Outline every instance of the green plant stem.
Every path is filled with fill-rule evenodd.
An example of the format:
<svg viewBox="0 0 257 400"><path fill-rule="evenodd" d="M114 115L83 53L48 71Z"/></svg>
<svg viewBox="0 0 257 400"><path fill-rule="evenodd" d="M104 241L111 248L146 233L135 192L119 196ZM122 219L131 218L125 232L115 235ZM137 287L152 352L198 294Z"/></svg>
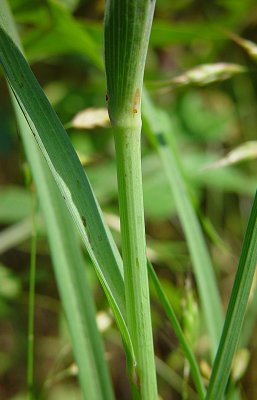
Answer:
<svg viewBox="0 0 257 400"><path fill-rule="evenodd" d="M27 376L28 396L28 400L34 400L34 320L35 298L35 286L36 264L36 249L37 237L36 232L35 209L35 204L33 204L32 217L32 226L31 249L30 265L29 288L29 292L28 315L28 339L27 362Z"/></svg>
<svg viewBox="0 0 257 400"><path fill-rule="evenodd" d="M141 96L145 62L155 5L155 0L107 0L105 14L105 64L107 84L107 98L109 115L114 131L117 160L119 201L121 221L122 247L124 270L125 298L128 327L136 357L136 376L132 385L133 396L136 397L136 384L138 388L137 392L142 400L157 400L157 389L153 345L146 257L146 251L141 170Z"/></svg>
<svg viewBox="0 0 257 400"><path fill-rule="evenodd" d="M125 292L127 313L128 325L135 351L137 363L136 369L137 373L139 391L142 399L149 400L157 398L157 391L153 344L150 310L149 292L147 270L144 216L143 205L142 180L141 169L141 124L138 122L138 126L128 127L117 127L114 129L117 163L118 178L119 200L121 224L122 248L124 267Z"/></svg>

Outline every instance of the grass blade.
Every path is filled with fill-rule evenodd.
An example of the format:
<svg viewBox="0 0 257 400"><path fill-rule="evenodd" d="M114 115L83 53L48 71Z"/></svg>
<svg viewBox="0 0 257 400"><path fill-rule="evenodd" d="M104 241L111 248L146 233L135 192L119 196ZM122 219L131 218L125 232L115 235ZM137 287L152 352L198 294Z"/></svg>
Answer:
<svg viewBox="0 0 257 400"><path fill-rule="evenodd" d="M243 244L237 272L233 286L228 307L222 335L213 368L207 393L206 399L211 400L221 399L224 393L228 381L231 364L237 347L249 296L257 263L257 194L255 197L250 216Z"/></svg>
<svg viewBox="0 0 257 400"><path fill-rule="evenodd" d="M215 277L211 261L203 235L197 218L187 191L186 185L183 179L178 161L173 151L168 145L165 132L158 114L152 104L145 91L143 101L143 115L144 127L157 150L159 155L171 190L173 194L177 209L187 241L192 259L193 268L198 288L205 319L210 337L212 358L214 359L218 346L223 322L222 310Z"/></svg>
<svg viewBox="0 0 257 400"><path fill-rule="evenodd" d="M114 398L110 378L104 356L104 350L102 341L96 325L96 313L89 285L88 285L84 268L84 261L74 226L47 165L35 142L29 127L17 103L13 97L13 103L21 136L23 141L28 160L32 168L33 175L37 188L45 220L55 273L71 336L75 358L79 369L79 378L84 396L95 400L102 399L110 400ZM15 40L19 43L10 11L7 3L2 1L2 17ZM32 278L30 296L31 296L30 307L33 308L34 298L33 284L35 277L35 239L32 237L31 271ZM29 386L33 377L32 363L28 362L28 372ZM30 334L33 330L32 309L30 315ZM30 360L33 355L30 348Z"/></svg>
<svg viewBox="0 0 257 400"><path fill-rule="evenodd" d="M112 399L113 395L109 376L103 356L104 352L103 344L96 326L95 315L96 311L92 299L91 292L84 269L85 265L72 219L69 215L47 165L35 143L23 114L19 114L18 119L22 137L29 163L33 168L32 172L35 180L46 225L56 278L71 336L74 355L79 368L79 376L81 387L84 395L96 400L101 399Z"/></svg>
<svg viewBox="0 0 257 400"><path fill-rule="evenodd" d="M98 204L96 200L89 182L76 154L64 129L23 56L6 32L2 21L0 29L0 61L5 75L45 158L68 208L78 228L84 243L92 260L99 278L113 311L121 333L130 369L134 364L134 352L125 321L126 317L122 265L121 259L109 231L106 227Z"/></svg>
<svg viewBox="0 0 257 400"><path fill-rule="evenodd" d="M205 395L205 389L202 380L200 371L197 362L191 349L189 344L186 339L181 328L174 311L164 291L151 263L148 260L148 270L151 278L154 285L160 301L170 321L173 328L182 348L187 359L190 365L191 371L192 376L197 390L198 391L199 399L204 399Z"/></svg>
<svg viewBox="0 0 257 400"><path fill-rule="evenodd" d="M118 267L118 262L114 257L107 236L104 224L92 190L82 167L66 133L25 60L6 33L0 29L1 62L6 76L34 135L45 157L66 202L80 231L89 253L96 266L99 277L102 282L115 299L120 308L124 307L124 298L121 266ZM86 209L91 211L86 213ZM109 268L105 268L108 263Z"/></svg>
<svg viewBox="0 0 257 400"><path fill-rule="evenodd" d="M30 400L34 400L34 326L35 304L35 298L36 276L36 264L37 242L36 226L35 209L35 198L33 198L32 213L32 226L31 249L30 261L29 284L29 294L28 317L28 338L27 361L27 377L28 399Z"/></svg>

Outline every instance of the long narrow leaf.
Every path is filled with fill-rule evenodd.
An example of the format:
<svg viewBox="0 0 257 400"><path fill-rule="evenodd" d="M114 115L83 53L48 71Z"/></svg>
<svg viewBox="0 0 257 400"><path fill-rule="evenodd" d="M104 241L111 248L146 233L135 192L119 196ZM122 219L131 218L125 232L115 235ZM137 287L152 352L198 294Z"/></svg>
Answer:
<svg viewBox="0 0 257 400"><path fill-rule="evenodd" d="M85 398L96 399L113 399L112 391L105 363L103 358L104 352L103 345L96 327L95 310L89 285L84 270L85 266L78 241L77 233L59 192L44 159L34 141L26 121L20 111L16 110L20 131L26 151L27 157L32 168L33 175L35 180L46 225L56 278L71 335L74 354L79 368L80 382Z"/></svg>
<svg viewBox="0 0 257 400"><path fill-rule="evenodd" d="M193 267L205 318L211 342L211 354L214 359L218 345L221 332L223 319L221 306L214 272L211 261L197 217L190 200L185 183L183 180L176 157L169 146L165 137L165 132L156 110L152 105L150 100L145 91L143 101L143 116L144 126L156 147L162 163L171 190L173 194L177 209L185 234L191 255Z"/></svg>
<svg viewBox="0 0 257 400"><path fill-rule="evenodd" d="M148 269L149 273L154 285L160 301L169 319L181 346L188 361L190 366L193 379L198 392L199 398L204 399L205 394L205 390L198 365L190 346L185 337L172 307L164 291L151 263L148 260Z"/></svg>
<svg viewBox="0 0 257 400"><path fill-rule="evenodd" d="M55 273L71 336L74 354L79 370L79 377L82 390L85 398L110 400L114 398L111 382L104 356L104 347L96 323L96 311L94 306L93 299L84 269L84 262L77 235L73 222L63 202L60 194L47 165L35 142L28 125L17 103L13 97L13 103L21 136L23 141L28 160L31 166L46 224ZM5 16L9 29L13 31L14 39L16 36L14 24L7 3L3 0L1 17Z"/></svg>
<svg viewBox="0 0 257 400"><path fill-rule="evenodd" d="M0 29L0 61L5 75L21 108L62 194L64 200L78 228L84 243L92 260L99 278L115 316L121 333L128 359L128 364L132 368L134 364L134 354L132 345L125 321L125 304L122 262L109 231L104 222L101 211L85 173L62 125L21 53L5 31L2 23Z"/></svg>
<svg viewBox="0 0 257 400"><path fill-rule="evenodd" d="M249 296L257 263L257 194L254 200L241 252L238 268L233 286L227 311L225 322L221 339L210 380L206 399L211 400L221 399L225 390L229 376L231 365L239 339Z"/></svg>

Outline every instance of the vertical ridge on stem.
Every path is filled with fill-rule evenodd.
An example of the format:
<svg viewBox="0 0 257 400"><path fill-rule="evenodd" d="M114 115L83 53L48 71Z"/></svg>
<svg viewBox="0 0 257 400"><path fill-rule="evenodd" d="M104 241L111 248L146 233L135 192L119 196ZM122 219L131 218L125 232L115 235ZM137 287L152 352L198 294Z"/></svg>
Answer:
<svg viewBox="0 0 257 400"><path fill-rule="evenodd" d="M157 400L157 390L150 308L149 290L147 270L145 233L141 165L141 97L145 62L152 21L155 4L155 1L147 0L107 0L105 19L105 59L109 115L114 129L117 166L119 202L121 225L126 307L128 326L136 356L136 382L131 376L133 397L148 400Z"/></svg>

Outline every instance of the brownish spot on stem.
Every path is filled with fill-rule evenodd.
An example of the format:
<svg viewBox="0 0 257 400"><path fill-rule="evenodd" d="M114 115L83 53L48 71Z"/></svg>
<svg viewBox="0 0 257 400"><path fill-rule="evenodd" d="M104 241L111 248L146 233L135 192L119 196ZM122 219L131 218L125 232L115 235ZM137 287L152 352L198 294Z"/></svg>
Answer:
<svg viewBox="0 0 257 400"><path fill-rule="evenodd" d="M106 92L105 100L106 98L106 102L108 102L109 98L108 94Z"/></svg>
<svg viewBox="0 0 257 400"><path fill-rule="evenodd" d="M137 88L135 94L133 104L133 113L138 113L138 110L140 102L140 92L139 88Z"/></svg>

